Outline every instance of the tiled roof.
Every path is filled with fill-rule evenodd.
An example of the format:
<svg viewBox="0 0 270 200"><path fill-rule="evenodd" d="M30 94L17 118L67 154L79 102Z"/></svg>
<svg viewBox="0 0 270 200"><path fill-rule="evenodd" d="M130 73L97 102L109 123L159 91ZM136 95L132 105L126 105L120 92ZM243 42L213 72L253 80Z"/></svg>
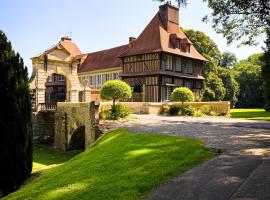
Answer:
<svg viewBox="0 0 270 200"><path fill-rule="evenodd" d="M168 32L162 22L161 18L159 11L140 35L132 44L130 48L122 54L119 56L122 57L133 55L136 55L154 52L159 52L163 51L183 56L200 60L207 61L207 59L202 56L195 48L183 32L180 27L175 28L175 32L171 33ZM179 38L183 40L185 39L191 44L190 49L190 53L181 51L180 49L174 48L170 40L170 35L175 35Z"/></svg>
<svg viewBox="0 0 270 200"><path fill-rule="evenodd" d="M81 64L79 68L78 69L78 73L91 71L121 66L121 59L117 57L122 53L128 49L129 45L125 45L101 51L80 55L75 58L80 59L81 59Z"/></svg>
<svg viewBox="0 0 270 200"><path fill-rule="evenodd" d="M82 54L82 53L75 43L74 43L69 40L62 40L58 43L60 44L70 53L72 57L74 57L78 55Z"/></svg>
<svg viewBox="0 0 270 200"><path fill-rule="evenodd" d="M69 39L64 39L62 38L57 44L53 45L44 51L37 55L32 58L36 58L41 56L52 51L57 48L58 48L58 45L61 45L72 57L76 57L77 55L81 55L82 53L76 44L74 43Z"/></svg>

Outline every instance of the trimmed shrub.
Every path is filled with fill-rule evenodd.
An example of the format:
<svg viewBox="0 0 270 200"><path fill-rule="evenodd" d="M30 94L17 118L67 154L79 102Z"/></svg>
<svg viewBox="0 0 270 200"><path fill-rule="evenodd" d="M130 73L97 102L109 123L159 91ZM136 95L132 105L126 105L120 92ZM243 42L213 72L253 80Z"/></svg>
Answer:
<svg viewBox="0 0 270 200"><path fill-rule="evenodd" d="M125 82L120 80L109 80L111 81L107 81L102 87L100 91L100 95L102 99L107 100L113 100L113 106L111 107L114 107L117 100L120 101L124 101L129 99L130 97L131 99L131 89L129 85Z"/></svg>
<svg viewBox="0 0 270 200"><path fill-rule="evenodd" d="M200 109L196 109L195 111L194 109L194 115L192 116L196 117L200 117L204 115L203 114L201 110Z"/></svg>
<svg viewBox="0 0 270 200"><path fill-rule="evenodd" d="M182 112L181 110L181 115L186 116L194 116L195 109L191 106L189 104L188 106L184 106Z"/></svg>
<svg viewBox="0 0 270 200"><path fill-rule="evenodd" d="M178 116L180 114L181 106L179 106L173 105L172 107L171 105L168 111L168 114L171 116Z"/></svg>
<svg viewBox="0 0 270 200"><path fill-rule="evenodd" d="M131 114L131 110L128 108L120 104L118 104L116 105L110 109L106 108L102 108L102 109L99 115L100 117L100 119L102 119L117 120L121 118L125 118L127 117Z"/></svg>

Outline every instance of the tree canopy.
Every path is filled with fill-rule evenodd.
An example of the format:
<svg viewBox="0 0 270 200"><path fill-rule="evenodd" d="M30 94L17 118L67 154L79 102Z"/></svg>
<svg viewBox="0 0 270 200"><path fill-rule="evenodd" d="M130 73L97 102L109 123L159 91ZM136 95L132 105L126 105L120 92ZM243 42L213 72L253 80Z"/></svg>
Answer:
<svg viewBox="0 0 270 200"><path fill-rule="evenodd" d="M227 68L231 67L237 62L237 58L235 54L230 52L224 52L223 54L222 52L221 60L220 58L219 65L222 67Z"/></svg>
<svg viewBox="0 0 270 200"><path fill-rule="evenodd" d="M1 99L0 110L0 125L1 129L0 140L0 190L6 194L17 189L24 180L31 175L32 165L32 145L31 100L29 91L29 87L27 69L24 65L23 61L19 54L14 52L11 44L4 33L0 30L0 95Z"/></svg>

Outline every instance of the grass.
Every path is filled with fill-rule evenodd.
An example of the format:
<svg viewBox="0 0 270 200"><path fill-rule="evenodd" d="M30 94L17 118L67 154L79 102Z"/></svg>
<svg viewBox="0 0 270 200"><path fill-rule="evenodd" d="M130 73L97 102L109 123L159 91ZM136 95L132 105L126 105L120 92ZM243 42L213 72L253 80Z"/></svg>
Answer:
<svg viewBox="0 0 270 200"><path fill-rule="evenodd" d="M267 112L263 109L232 109L230 114L232 118L236 118L248 120L263 120L270 121L270 112Z"/></svg>
<svg viewBox="0 0 270 200"><path fill-rule="evenodd" d="M61 165L44 171L39 176L16 192L3 199L32 199L36 200L40 199L44 200L49 199L89 199L93 200L102 199L119 200L123 199L128 200L139 199L163 182L213 157L214 153L204 147L204 145L199 141L188 138L182 138L162 135L150 134L131 134L125 129L118 129L107 134L93 147L78 155Z"/></svg>
<svg viewBox="0 0 270 200"><path fill-rule="evenodd" d="M49 168L53 166L61 164L69 160L80 152L81 151L63 151L55 149L51 147L44 145L36 144L34 145L33 156L33 172L38 172L45 169Z"/></svg>

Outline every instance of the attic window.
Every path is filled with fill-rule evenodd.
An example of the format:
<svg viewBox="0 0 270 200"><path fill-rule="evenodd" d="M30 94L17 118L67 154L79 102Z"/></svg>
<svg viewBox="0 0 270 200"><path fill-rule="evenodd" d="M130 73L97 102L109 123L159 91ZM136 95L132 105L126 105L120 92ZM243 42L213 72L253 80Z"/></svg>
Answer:
<svg viewBox="0 0 270 200"><path fill-rule="evenodd" d="M175 48L180 49L180 40L178 39L176 39L175 44Z"/></svg>
<svg viewBox="0 0 270 200"><path fill-rule="evenodd" d="M186 48L186 52L189 53L190 53L190 45L187 45Z"/></svg>

